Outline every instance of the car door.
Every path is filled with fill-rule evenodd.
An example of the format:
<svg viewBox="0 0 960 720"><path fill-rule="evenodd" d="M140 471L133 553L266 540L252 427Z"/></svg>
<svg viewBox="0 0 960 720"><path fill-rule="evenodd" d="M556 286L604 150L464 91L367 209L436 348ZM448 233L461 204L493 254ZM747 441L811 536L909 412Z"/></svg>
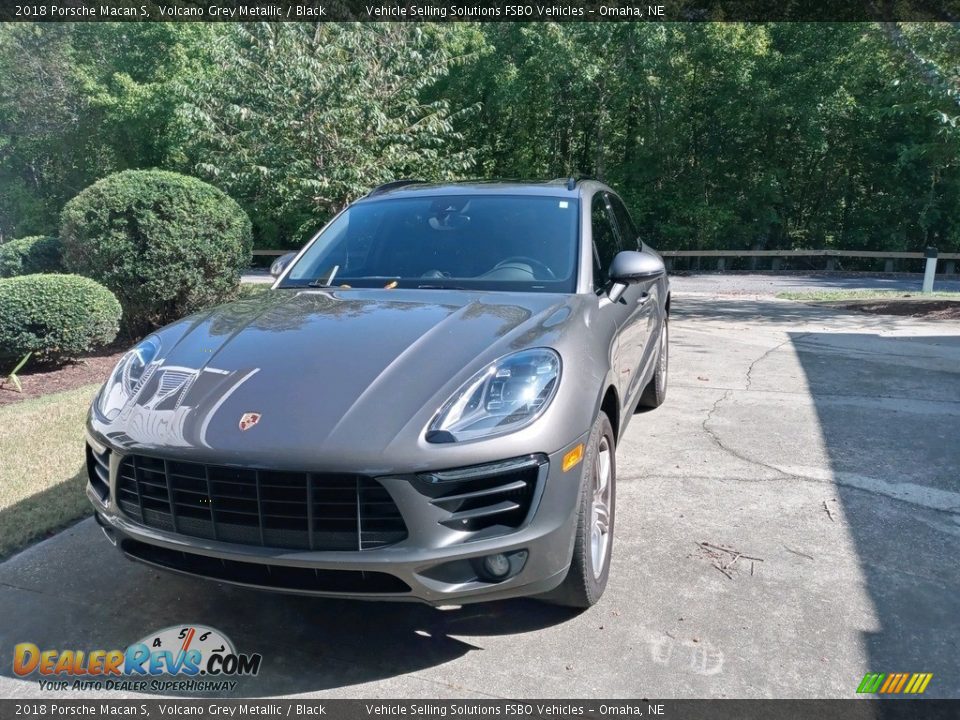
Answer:
<svg viewBox="0 0 960 720"><path fill-rule="evenodd" d="M658 319L656 309L660 300L657 278L630 285L624 296L631 310L628 321L621 331L622 356L630 359L630 373L625 367L620 373L628 378L626 392L623 396L629 404L643 391L654 349L658 346L653 341L658 335ZM625 250L645 251L637 230L622 200L613 193L605 193L606 201L615 223L621 247Z"/></svg>
<svg viewBox="0 0 960 720"><path fill-rule="evenodd" d="M609 284L608 270L616 254L621 251L620 238L605 193L598 190L591 199L591 227L593 238L593 259L594 287L598 292L607 289ZM628 286L626 292L615 302L603 306L603 312L611 314L617 330L611 349L611 361L617 378L618 392L621 398L626 399L635 365L639 358L634 356L633 343L624 341L624 332L629 334L634 313L635 293L632 286Z"/></svg>

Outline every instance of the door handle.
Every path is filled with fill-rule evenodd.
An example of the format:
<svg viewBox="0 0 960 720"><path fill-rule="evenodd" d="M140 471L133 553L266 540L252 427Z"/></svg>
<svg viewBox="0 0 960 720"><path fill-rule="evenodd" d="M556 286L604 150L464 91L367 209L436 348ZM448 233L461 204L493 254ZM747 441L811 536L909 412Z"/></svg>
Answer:
<svg viewBox="0 0 960 720"><path fill-rule="evenodd" d="M643 292L637 300L637 305L643 305L651 299L652 295L648 292Z"/></svg>

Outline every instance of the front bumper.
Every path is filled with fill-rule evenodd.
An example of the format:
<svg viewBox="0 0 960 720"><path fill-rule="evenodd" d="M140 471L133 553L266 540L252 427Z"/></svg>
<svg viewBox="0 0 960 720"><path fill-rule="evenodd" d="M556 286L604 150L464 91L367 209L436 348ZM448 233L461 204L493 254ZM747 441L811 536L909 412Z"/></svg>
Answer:
<svg viewBox="0 0 960 720"><path fill-rule="evenodd" d="M562 459L569 450L588 440L586 435L545 458L547 462L540 467L536 492L525 520L514 529L488 528L478 532L460 531L441 521L448 517L405 476L380 477L376 480L386 488L407 523L408 535L403 541L375 549L340 551L295 550L229 542L190 536L146 526L122 511L117 502L118 469L127 451L114 448L103 438L89 433L88 444L111 449L108 482L87 483L87 493L106 536L129 558L171 571L235 584L284 592L332 597L386 600L415 600L437 605L485 601L545 593L562 583L571 560L584 463L563 472ZM495 581L482 572L481 559L494 554L503 554L509 559L511 570L506 579Z"/></svg>

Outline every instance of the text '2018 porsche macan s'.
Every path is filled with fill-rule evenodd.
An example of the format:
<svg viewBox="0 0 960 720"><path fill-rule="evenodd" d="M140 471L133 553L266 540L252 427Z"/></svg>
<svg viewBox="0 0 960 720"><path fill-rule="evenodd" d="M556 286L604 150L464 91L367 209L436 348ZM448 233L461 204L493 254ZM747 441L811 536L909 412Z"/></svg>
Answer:
<svg viewBox="0 0 960 720"><path fill-rule="evenodd" d="M444 605L533 594L578 608L595 604L608 582L616 504L616 446L637 407L657 407L665 398L668 363L669 284L662 259L641 241L623 202L597 181L571 179L544 183L429 184L403 181L382 186L341 212L303 249L274 263L275 285L264 294L185 318L152 334L124 356L93 402L87 425L88 494L105 533L128 557L162 568L226 582L298 593L373 599L414 599Z"/></svg>

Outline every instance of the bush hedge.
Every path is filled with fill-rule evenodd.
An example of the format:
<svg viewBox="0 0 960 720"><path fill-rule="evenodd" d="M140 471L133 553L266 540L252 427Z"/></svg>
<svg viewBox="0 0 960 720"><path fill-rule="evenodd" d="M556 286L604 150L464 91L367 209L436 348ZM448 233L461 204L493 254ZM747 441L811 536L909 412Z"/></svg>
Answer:
<svg viewBox="0 0 960 720"><path fill-rule="evenodd" d="M43 236L32 236L12 240L0 246L0 277L11 277L20 275L40 273L54 273L63 271L62 250L62 244L58 238Z"/></svg>
<svg viewBox="0 0 960 720"><path fill-rule="evenodd" d="M240 206L223 192L195 178L164 171L125 171L106 177L81 192L65 206L60 219L66 269L96 279L114 292L124 309L124 327L133 334L141 334L207 306L227 300L236 289L243 269L249 266L252 245L250 220Z"/></svg>
<svg viewBox="0 0 960 720"><path fill-rule="evenodd" d="M18 360L28 353L33 353L31 361L63 361L111 343L117 335L122 309L117 299L108 289L91 279L75 275L61 274L34 274L0 279L0 360L6 363Z"/></svg>

